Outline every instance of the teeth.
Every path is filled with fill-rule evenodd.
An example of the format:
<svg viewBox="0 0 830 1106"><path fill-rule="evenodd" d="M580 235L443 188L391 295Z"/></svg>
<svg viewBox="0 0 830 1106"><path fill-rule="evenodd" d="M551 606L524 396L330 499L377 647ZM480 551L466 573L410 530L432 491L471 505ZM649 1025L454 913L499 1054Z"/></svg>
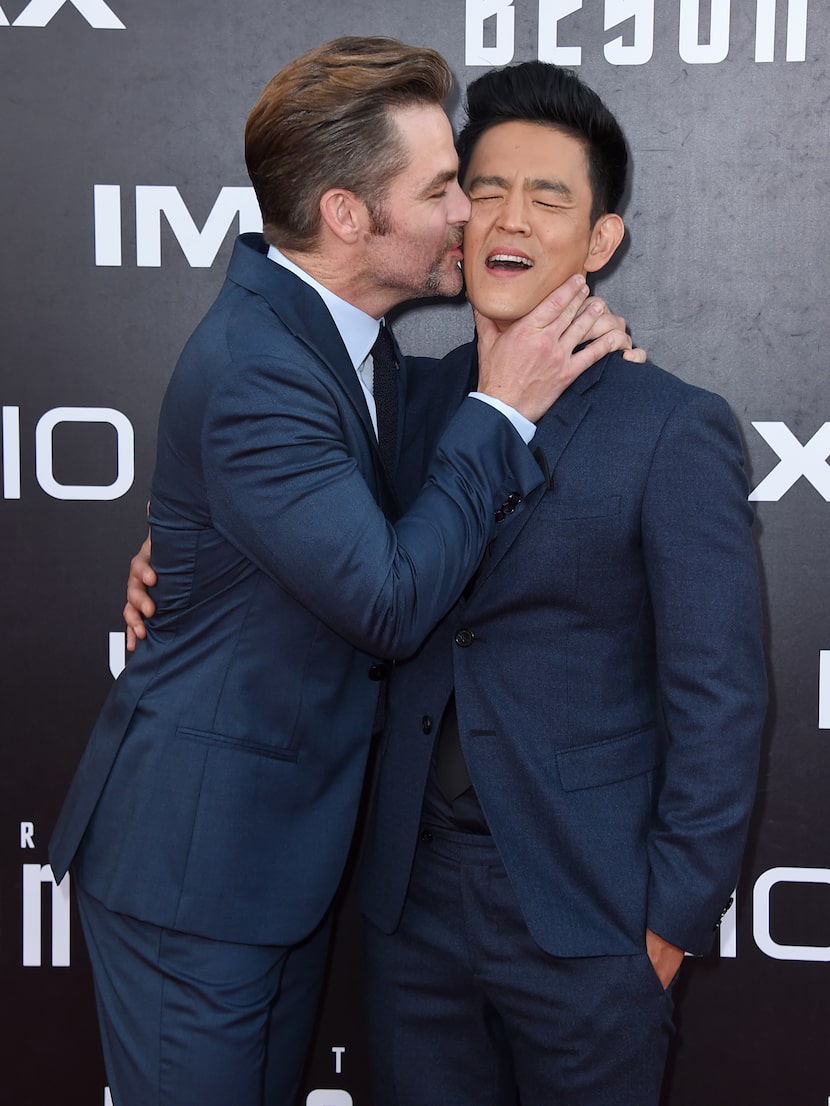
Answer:
<svg viewBox="0 0 830 1106"><path fill-rule="evenodd" d="M527 258L521 256L508 254L492 254L488 259L488 263L509 263L518 264L528 268L532 267L533 263Z"/></svg>

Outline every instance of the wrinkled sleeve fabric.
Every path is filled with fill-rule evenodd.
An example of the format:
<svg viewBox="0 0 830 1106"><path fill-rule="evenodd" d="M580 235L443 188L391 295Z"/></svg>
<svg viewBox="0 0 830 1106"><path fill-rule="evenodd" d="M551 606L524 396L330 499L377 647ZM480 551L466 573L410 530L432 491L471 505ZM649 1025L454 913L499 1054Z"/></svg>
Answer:
<svg viewBox="0 0 830 1106"><path fill-rule="evenodd" d="M312 366L265 358L235 367L214 391L206 408L202 440L205 485L213 526L271 578L349 642L368 653L393 659L411 654L456 599L493 534L495 509L511 491L525 495L540 482L540 472L522 438L501 413L474 399L466 398L442 435L419 496L401 520L390 524L379 507L344 436L341 410L333 393L337 383Z"/></svg>

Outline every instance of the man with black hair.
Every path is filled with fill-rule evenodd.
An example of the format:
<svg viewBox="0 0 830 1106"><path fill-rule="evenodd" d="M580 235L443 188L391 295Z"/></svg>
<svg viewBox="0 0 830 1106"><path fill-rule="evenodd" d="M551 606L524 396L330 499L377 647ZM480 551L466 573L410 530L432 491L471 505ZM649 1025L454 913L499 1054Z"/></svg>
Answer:
<svg viewBox="0 0 830 1106"><path fill-rule="evenodd" d="M525 497L508 497L498 510L499 529L465 594L411 660L396 666L363 873L372 1065L377 1106L515 1106L656 1106L672 1027L672 985L686 952L705 954L738 874L755 784L766 695L757 573L740 442L725 401L650 364L631 366L613 352L577 379L539 422L533 444L545 484ZM617 209L626 184L625 136L611 113L575 74L535 61L482 76L468 89L468 119L459 139L460 177L473 205L464 240L464 279L484 341L527 313L570 272L597 272L610 260L625 233ZM451 411L477 372L476 346L451 353L435 375L432 409Z"/></svg>

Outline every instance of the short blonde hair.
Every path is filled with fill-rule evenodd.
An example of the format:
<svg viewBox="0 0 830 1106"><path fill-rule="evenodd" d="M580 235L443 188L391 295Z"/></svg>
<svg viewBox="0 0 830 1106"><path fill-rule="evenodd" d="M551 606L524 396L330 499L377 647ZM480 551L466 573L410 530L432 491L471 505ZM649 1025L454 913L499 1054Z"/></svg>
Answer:
<svg viewBox="0 0 830 1106"><path fill-rule="evenodd" d="M307 249L315 243L320 227L319 201L329 188L346 188L361 198L371 212L380 212L388 184L407 164L407 154L390 111L418 104L442 104L450 92L452 79L448 64L431 48L408 46L392 38L345 36L318 47L293 60L269 81L248 117L245 134L245 160L262 212L265 237L269 242L286 248Z"/></svg>

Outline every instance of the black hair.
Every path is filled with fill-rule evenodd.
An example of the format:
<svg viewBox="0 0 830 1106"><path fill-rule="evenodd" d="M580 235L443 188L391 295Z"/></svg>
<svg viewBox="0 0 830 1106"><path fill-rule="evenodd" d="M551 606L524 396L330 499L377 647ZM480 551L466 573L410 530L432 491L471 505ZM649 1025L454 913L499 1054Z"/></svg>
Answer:
<svg viewBox="0 0 830 1106"><path fill-rule="evenodd" d="M616 212L625 189L628 159L626 140L619 123L597 94L580 80L575 73L551 63L530 61L487 72L468 86L466 98L466 120L458 137L459 178L463 184L476 143L488 129L505 122L529 122L549 126L581 141L586 149L592 198L591 224L603 214Z"/></svg>

